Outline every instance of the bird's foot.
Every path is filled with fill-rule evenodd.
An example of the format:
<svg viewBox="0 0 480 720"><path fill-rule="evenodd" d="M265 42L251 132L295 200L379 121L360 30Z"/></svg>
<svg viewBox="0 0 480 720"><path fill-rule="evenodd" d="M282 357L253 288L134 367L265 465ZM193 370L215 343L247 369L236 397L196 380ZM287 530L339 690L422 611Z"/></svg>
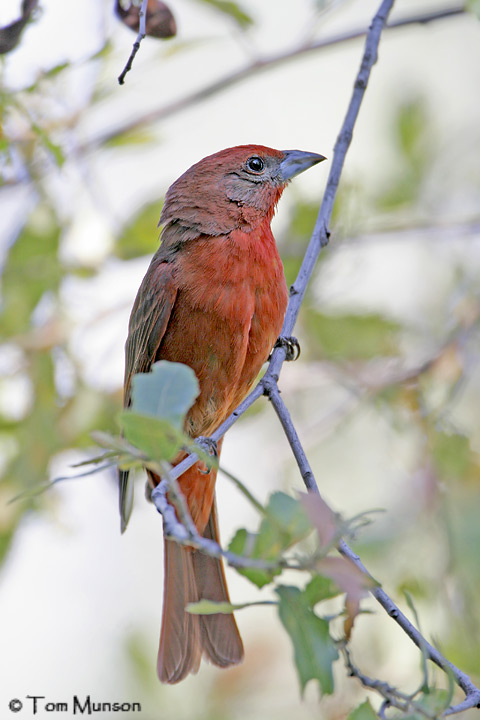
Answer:
<svg viewBox="0 0 480 720"><path fill-rule="evenodd" d="M281 347L285 348L286 358L284 358L288 361L296 361L300 357L301 351L299 342L296 337L291 336L287 337L280 336L275 343L274 348Z"/></svg>
<svg viewBox="0 0 480 720"><path fill-rule="evenodd" d="M217 459L218 457L218 449L217 442L209 437L200 436L195 439L195 443L207 454L211 457ZM206 467L206 469L200 471L204 474L209 474L212 468Z"/></svg>

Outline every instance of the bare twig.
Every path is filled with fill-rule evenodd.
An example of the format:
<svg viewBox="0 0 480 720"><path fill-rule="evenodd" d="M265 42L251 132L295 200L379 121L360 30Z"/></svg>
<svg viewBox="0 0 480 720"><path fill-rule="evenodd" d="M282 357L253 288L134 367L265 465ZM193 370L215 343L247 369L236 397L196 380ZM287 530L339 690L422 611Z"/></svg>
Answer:
<svg viewBox="0 0 480 720"><path fill-rule="evenodd" d="M475 686L467 674L462 671L445 658L440 652L429 643L413 625L381 587L370 587L370 592L387 613L394 620L421 651L432 661L445 672L453 677L458 685L465 693L469 702L468 707L476 707L480 702L480 689ZM367 570L356 553L342 540L338 546L339 551L356 565L363 572L369 575ZM452 710L450 707L450 715Z"/></svg>
<svg viewBox="0 0 480 720"><path fill-rule="evenodd" d="M118 78L119 85L124 85L126 74L131 70L134 59L140 47L142 41L146 35L146 17L148 0L142 0L142 5L139 12L139 31L135 41L129 58L122 72Z"/></svg>
<svg viewBox="0 0 480 720"><path fill-rule="evenodd" d="M155 109L141 117L122 124L100 136L87 141L78 148L79 152L93 150L100 144L108 142L121 135L162 120L201 102L206 99L261 72L269 70L295 59L341 44L353 41L365 36L367 30L363 27L344 33L336 34L322 40L265 58L255 60L215 81L179 99ZM456 4L451 7L435 11L419 13L392 21L387 27L388 30L395 30L418 24L423 25L467 13L463 4ZM132 56L129 60L130 65L126 71L131 67ZM135 42L139 42L140 33ZM136 54L137 49L132 54Z"/></svg>
<svg viewBox="0 0 480 720"><path fill-rule="evenodd" d="M278 564L258 559L245 557L225 550L215 541L200 535L197 531L178 483L174 475L174 469L166 463L162 463L161 469L162 473L162 481L152 492L152 499L158 511L162 516L165 536L171 538L185 546L192 547L203 552L212 557L223 558L231 565L238 568L255 568L268 571L278 568Z"/></svg>
<svg viewBox="0 0 480 720"><path fill-rule="evenodd" d="M383 707L384 711L390 708L395 708L405 712L413 712L429 718L435 717L413 700L414 696L403 693L396 688L383 681L371 678L364 674L354 665L347 645L345 644L340 648L344 658L345 665L350 676L358 679L363 687L373 690L380 694L384 699ZM384 712L382 717L385 717Z"/></svg>

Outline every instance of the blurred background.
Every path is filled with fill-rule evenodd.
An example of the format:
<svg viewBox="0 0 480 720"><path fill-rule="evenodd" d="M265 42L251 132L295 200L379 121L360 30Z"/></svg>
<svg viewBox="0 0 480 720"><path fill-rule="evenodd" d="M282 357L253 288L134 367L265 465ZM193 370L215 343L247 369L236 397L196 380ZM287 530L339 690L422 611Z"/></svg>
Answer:
<svg viewBox="0 0 480 720"><path fill-rule="evenodd" d="M205 720L342 718L368 695L337 662L335 695L321 699L312 683L301 700L289 641L272 607L251 608L237 614L247 651L244 664L224 673L206 665L179 686L162 688L155 675L162 592L162 521L143 497L143 478L138 479L136 503L128 532L120 537L115 476L107 473L61 483L44 494L8 505L8 500L48 479L76 473L71 465L99 453L89 434L95 429L116 433L123 377L123 348L132 301L159 239L157 225L166 188L192 163L223 147L249 142L319 152L331 159L363 51L363 39L340 40L342 35L368 28L379 0L262 0L170 0L177 31L171 39L146 38L122 87L117 81L136 36L114 11L114 0L43 0L22 5L32 22L0 35L0 169L1 348L0 353L0 656L0 706L29 694L57 703L88 694L96 701L141 702L143 718ZM386 31L356 127L335 208L331 243L321 256L296 329L302 348L301 360L284 368L280 384L326 501L346 516L380 508L353 543L372 573L404 610L406 589L413 599L424 635L480 683L480 353L480 23L470 10ZM303 484L273 410L261 401L227 436L221 461L263 500L275 489L293 492ZM419 652L374 602L367 599L352 636L353 658L362 671L410 692L421 680ZM282 199L273 225L289 284L294 280L314 224L329 167L327 162L296 179ZM239 527L256 528L256 514L225 477L219 477L218 488L222 536L227 542ZM462 8L462 2L396 0L392 21ZM231 569L227 572L233 602L271 598L272 589L257 590ZM1 28L21 18L20 0L1 0ZM337 37L330 47L302 53L310 44ZM166 15L164 35L174 31L172 20Z"/></svg>

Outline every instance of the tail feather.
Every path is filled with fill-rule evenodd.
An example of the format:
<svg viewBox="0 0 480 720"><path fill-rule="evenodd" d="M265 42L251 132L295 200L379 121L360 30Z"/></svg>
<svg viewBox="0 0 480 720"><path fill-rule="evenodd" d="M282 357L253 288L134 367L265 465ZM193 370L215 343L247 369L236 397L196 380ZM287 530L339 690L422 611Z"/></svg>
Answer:
<svg viewBox="0 0 480 720"><path fill-rule="evenodd" d="M175 542L165 539L164 544L165 571L164 588L164 599L161 636L157 665L158 676L161 681L167 683L177 683L190 673L196 673L199 667L202 653L201 646L201 638L199 617L186 612L185 608L187 604L198 600L191 554L188 550Z"/></svg>
<svg viewBox="0 0 480 720"><path fill-rule="evenodd" d="M185 678L187 674L197 672L203 653L207 660L220 667L224 667L241 662L244 653L243 646L234 616L230 614L203 615L193 615L185 611L185 605L203 598L219 601L230 601L222 561L208 556L198 551L181 546L173 541L165 540L165 571L163 615L157 669L160 680L166 683L176 683ZM218 528L215 501L203 536L218 540Z"/></svg>
<svg viewBox="0 0 480 720"><path fill-rule="evenodd" d="M244 654L243 645L235 619L233 614L199 615L202 648L206 658L219 667L227 667L242 661ZM192 553L192 560L198 596L219 602L230 600L222 561L197 551ZM218 527L216 505L214 500L209 520L204 533L204 537L218 541Z"/></svg>

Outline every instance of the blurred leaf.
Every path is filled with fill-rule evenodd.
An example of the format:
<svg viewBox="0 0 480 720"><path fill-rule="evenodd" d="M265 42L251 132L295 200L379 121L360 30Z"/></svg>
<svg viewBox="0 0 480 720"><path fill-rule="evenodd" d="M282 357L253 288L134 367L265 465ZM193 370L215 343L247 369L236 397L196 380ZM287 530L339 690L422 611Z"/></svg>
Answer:
<svg viewBox="0 0 480 720"><path fill-rule="evenodd" d="M105 141L102 146L104 148L118 147L137 146L151 144L156 141L155 135L147 129L143 128L138 128L123 132L113 136ZM156 214L157 216L155 226L158 224L158 219L160 211L159 204L156 202L152 205L157 209Z"/></svg>
<svg viewBox="0 0 480 720"><path fill-rule="evenodd" d="M70 67L70 63L66 62L62 62L49 69L43 71L37 75L34 82L30 85L24 88L24 92L33 94L39 91L39 84L45 79L50 79L54 77Z"/></svg>
<svg viewBox="0 0 480 720"><path fill-rule="evenodd" d="M280 229L276 236L284 268L287 285L290 286L295 281L303 259L304 254L313 230L318 212L318 202L314 203L306 202L300 198L296 198L295 204L291 207L288 226L285 230ZM322 262L324 258L323 252L317 262Z"/></svg>
<svg viewBox="0 0 480 720"><path fill-rule="evenodd" d="M449 691L442 689L431 689L427 692L423 693L420 697L415 699L415 705L422 708L423 712L409 713L402 716L402 720L425 720L425 717L437 718L441 716L444 710L449 706L451 699L451 694Z"/></svg>
<svg viewBox="0 0 480 720"><path fill-rule="evenodd" d="M3 307L0 317L3 336L11 336L26 332L30 326L31 314L46 291L57 291L63 275L63 270L58 258L60 227L51 209L47 206L37 206L30 216L26 225L9 251L3 273L2 290Z"/></svg>
<svg viewBox="0 0 480 720"><path fill-rule="evenodd" d="M279 586L276 591L280 599L278 608L280 619L291 638L294 646L294 658L299 678L302 695L308 681L314 679L318 681L322 694L332 694L334 687L332 664L338 657L338 653L334 643L329 633L329 625L327 621L317 616L310 607L306 597L298 588L287 586Z"/></svg>
<svg viewBox="0 0 480 720"><path fill-rule="evenodd" d="M415 166L423 165L428 152L428 148L430 144L428 135L431 129L427 109L423 97L416 97L405 102L398 108L396 120L394 128L396 140L405 158L411 162Z"/></svg>
<svg viewBox="0 0 480 720"><path fill-rule="evenodd" d="M243 29L245 29L254 24L253 18L243 9L242 9L238 3L228 0L196 0L198 1L211 6L230 17Z"/></svg>
<svg viewBox="0 0 480 720"><path fill-rule="evenodd" d="M445 480L460 479L465 479L471 467L472 461L471 456L470 441L466 436L459 434L449 434L434 430L429 434L430 447L435 468L438 474Z"/></svg>
<svg viewBox="0 0 480 720"><path fill-rule="evenodd" d="M302 254L299 250L298 256L287 256L282 252L282 261L284 268L285 277L288 288L294 283L298 275L301 266L302 258Z"/></svg>
<svg viewBox="0 0 480 720"><path fill-rule="evenodd" d="M34 395L32 408L27 417L18 424L15 435L18 444L19 452L8 466L5 474L16 488L27 490L45 482L51 457L65 445L59 426L59 418L61 410L56 404L56 395L54 375L54 364L50 353L43 352L32 355L30 362L30 375L34 391Z"/></svg>
<svg viewBox="0 0 480 720"><path fill-rule="evenodd" d="M232 614L236 610L246 607L248 604L235 605L226 601L220 602L206 599L202 599L199 601L187 604L185 610L191 614L198 615L228 614Z"/></svg>
<svg viewBox="0 0 480 720"><path fill-rule="evenodd" d="M22 506L9 504L10 499L14 495L16 488L10 477L6 483L3 479L0 490L0 566L1 566L12 544L17 529L20 523L22 512Z"/></svg>
<svg viewBox="0 0 480 720"><path fill-rule="evenodd" d="M300 493L300 500L310 520L311 525L316 528L321 551L326 551L332 547L337 539L341 536L345 528L345 524L341 519L327 504L317 493Z"/></svg>
<svg viewBox="0 0 480 720"><path fill-rule="evenodd" d="M371 704L369 700L366 701L353 710L348 716L347 720L378 720L378 717Z"/></svg>
<svg viewBox="0 0 480 720"><path fill-rule="evenodd" d="M319 347L323 356L330 359L368 359L380 355L391 355L397 353L398 349L395 335L401 327L397 323L378 314L374 313L362 315L349 314L339 315L327 315L310 308L303 315L309 334L309 340L314 341Z"/></svg>
<svg viewBox="0 0 480 720"><path fill-rule="evenodd" d="M193 603L189 603L186 607L186 611L192 614L201 615L226 614L231 614L238 610L253 606L264 605L269 605L276 604L275 602L271 601L250 602L238 604L234 604L225 601L221 602L205 599L201 599L200 601Z"/></svg>
<svg viewBox="0 0 480 720"><path fill-rule="evenodd" d="M54 142L46 130L38 125L37 123L31 122L31 128L45 148L49 151L58 167L62 167L65 161L65 156L60 145Z"/></svg>
<svg viewBox="0 0 480 720"><path fill-rule="evenodd" d="M184 445L186 439L184 433L174 428L169 421L147 415L143 415L130 411L125 411L120 416L120 423L124 434L127 440L151 459L172 461Z"/></svg>
<svg viewBox="0 0 480 720"><path fill-rule="evenodd" d="M287 547L303 538L310 532L312 528L302 503L288 495L282 492L275 492L271 496L265 510L267 517L267 522L272 521L285 535L284 541ZM264 520L261 527L265 524Z"/></svg>
<svg viewBox="0 0 480 720"><path fill-rule="evenodd" d="M311 236L315 225L319 210L318 201L314 202L306 202L300 199L295 204L292 210L288 231L289 244L292 240L295 244L301 244L305 247Z"/></svg>
<svg viewBox="0 0 480 720"><path fill-rule="evenodd" d="M301 502L281 492L277 492L272 494L267 505L264 510L265 515L261 521L258 533L250 533L243 529L238 530L229 547L230 551L249 558L260 559L274 563L280 563L284 552L292 545L306 537L312 528ZM271 570L264 570L236 568L238 572L246 577L258 587L262 587L272 581L273 577L281 573L281 567Z"/></svg>
<svg viewBox="0 0 480 720"><path fill-rule="evenodd" d="M369 589L375 585L375 581L364 573L351 561L344 557L324 557L316 564L316 570L321 574L331 578L342 591L346 593L345 604L346 618L344 624L345 636L349 640L353 626L354 621L360 610L360 600L367 595Z"/></svg>
<svg viewBox="0 0 480 720"><path fill-rule="evenodd" d="M162 201L155 201L143 206L124 229L115 246L114 253L118 258L125 260L131 259L140 256L154 253L158 247L159 241L158 223L162 207Z"/></svg>
<svg viewBox="0 0 480 720"><path fill-rule="evenodd" d="M199 386L195 373L191 368L184 364L165 361L160 361L153 364L149 373L142 373L134 375L132 382L132 410L139 415L150 415L168 422L180 431L183 427L185 416L199 394Z"/></svg>
<svg viewBox="0 0 480 720"><path fill-rule="evenodd" d="M144 695L152 691L153 684L156 680L152 671L150 645L149 641L145 638L137 631L131 631L128 635L122 634L124 650L124 656L128 663L128 677L134 679L139 685Z"/></svg>
<svg viewBox="0 0 480 720"><path fill-rule="evenodd" d="M324 575L315 574L304 589L304 594L309 606L313 609L316 604L324 600L337 596L343 592L331 578Z"/></svg>
<svg viewBox="0 0 480 720"><path fill-rule="evenodd" d="M386 185L377 199L380 207L385 210L390 210L403 205L415 204L419 197L421 187L426 176L434 156L433 147L432 123L423 97L413 97L402 103L398 108L393 124L393 140L399 152L399 162L395 164L396 171L392 181Z"/></svg>
<svg viewBox="0 0 480 720"><path fill-rule="evenodd" d="M474 14L480 19L480 0L467 0L466 7L468 10Z"/></svg>

